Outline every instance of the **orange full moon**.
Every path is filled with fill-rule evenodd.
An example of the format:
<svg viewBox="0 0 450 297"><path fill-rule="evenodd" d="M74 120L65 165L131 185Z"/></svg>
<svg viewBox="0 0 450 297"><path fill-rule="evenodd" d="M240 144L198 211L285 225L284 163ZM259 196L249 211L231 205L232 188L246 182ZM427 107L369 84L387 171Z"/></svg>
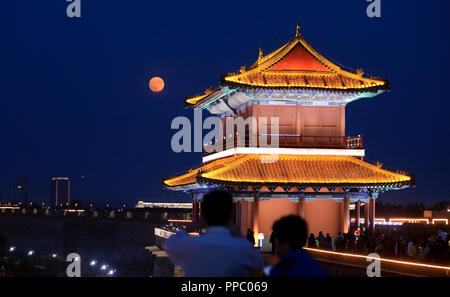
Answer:
<svg viewBox="0 0 450 297"><path fill-rule="evenodd" d="M164 81L162 78L158 77L153 77L149 82L149 88L154 92L159 92L163 90L164 88Z"/></svg>

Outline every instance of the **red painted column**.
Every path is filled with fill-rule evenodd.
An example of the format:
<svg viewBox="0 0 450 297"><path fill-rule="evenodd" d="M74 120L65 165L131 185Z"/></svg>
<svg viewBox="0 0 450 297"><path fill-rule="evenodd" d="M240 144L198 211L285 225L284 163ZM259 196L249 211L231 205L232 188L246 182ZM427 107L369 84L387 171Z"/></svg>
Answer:
<svg viewBox="0 0 450 297"><path fill-rule="evenodd" d="M253 206L253 229L254 233L255 243L258 244L259 226L259 202L260 198L258 197L254 197Z"/></svg>
<svg viewBox="0 0 450 297"><path fill-rule="evenodd" d="M350 213L349 208L349 201L350 201L348 197L346 197L343 199L342 218L342 232L345 233L349 232Z"/></svg>
<svg viewBox="0 0 450 297"><path fill-rule="evenodd" d="M370 199L369 210L370 228L371 231L374 231L375 221L375 199L373 198Z"/></svg>
<svg viewBox="0 0 450 297"><path fill-rule="evenodd" d="M359 229L360 211L361 204L360 200L358 200L355 205L355 223L356 229Z"/></svg>

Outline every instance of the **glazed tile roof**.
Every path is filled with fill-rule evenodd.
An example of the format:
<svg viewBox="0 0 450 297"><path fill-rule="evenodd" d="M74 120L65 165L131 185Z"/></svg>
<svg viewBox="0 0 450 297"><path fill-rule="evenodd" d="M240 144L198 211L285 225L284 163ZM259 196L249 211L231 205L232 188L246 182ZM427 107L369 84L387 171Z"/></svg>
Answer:
<svg viewBox="0 0 450 297"><path fill-rule="evenodd" d="M342 92L350 92L355 93L384 91L389 89L388 81L383 79L365 77L361 69L351 72L344 70L339 66L327 59L315 50L301 35L298 26L296 36L290 41L278 49L264 57L261 48L258 60L248 68L242 67L239 73L233 73L227 74L222 77L222 85L228 85L233 87L256 88L270 88L277 89L284 88L314 90L324 90ZM188 106L193 105L207 97L212 92L205 92L204 95L189 97L185 101Z"/></svg>
<svg viewBox="0 0 450 297"><path fill-rule="evenodd" d="M346 71L341 68L327 59L315 50L301 35L298 27L296 37L277 50L265 56L260 53L259 59L251 66L247 69L241 69L241 73L226 75L222 78L223 83L228 83L234 85L277 88L284 87L318 89L334 89L346 91L374 91L380 89L384 90L388 89L387 81L380 79L376 79L364 77L361 69L354 73Z"/></svg>
<svg viewBox="0 0 450 297"><path fill-rule="evenodd" d="M190 184L199 184L204 183L226 185L248 185L281 186L285 185L300 186L348 186L363 187L367 186L400 187L413 184L413 178L405 174L392 172L350 156L310 156L288 155L279 155L278 160L274 161L273 156L249 154L245 155L234 156L213 161L208 164L177 177L164 180L164 185L169 188L184 186Z"/></svg>
<svg viewBox="0 0 450 297"><path fill-rule="evenodd" d="M206 89L204 94L187 97L185 100L185 103L189 105L193 105L207 97L211 94L219 90L221 88L217 87L211 87L207 89Z"/></svg>

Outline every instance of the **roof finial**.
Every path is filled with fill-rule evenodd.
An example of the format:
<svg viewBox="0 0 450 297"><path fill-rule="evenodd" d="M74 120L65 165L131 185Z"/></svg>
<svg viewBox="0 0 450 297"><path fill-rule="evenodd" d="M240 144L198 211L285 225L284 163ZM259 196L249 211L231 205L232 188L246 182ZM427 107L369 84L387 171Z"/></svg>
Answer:
<svg viewBox="0 0 450 297"><path fill-rule="evenodd" d="M364 74L364 72L362 68L358 68L360 69L357 69L355 74L358 76L362 77Z"/></svg>
<svg viewBox="0 0 450 297"><path fill-rule="evenodd" d="M259 53L258 60L262 59L263 57L263 50L261 46L259 48Z"/></svg>
<svg viewBox="0 0 450 297"><path fill-rule="evenodd" d="M300 37L301 36L300 31L300 26L301 25L297 24L296 33L296 37Z"/></svg>

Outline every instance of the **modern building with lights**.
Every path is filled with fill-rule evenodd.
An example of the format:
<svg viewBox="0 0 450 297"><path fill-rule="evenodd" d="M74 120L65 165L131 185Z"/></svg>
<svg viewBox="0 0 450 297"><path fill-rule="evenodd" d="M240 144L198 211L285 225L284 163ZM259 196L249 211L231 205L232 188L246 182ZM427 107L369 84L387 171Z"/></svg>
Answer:
<svg viewBox="0 0 450 297"><path fill-rule="evenodd" d="M50 201L52 207L58 207L71 204L70 203L70 179L67 177L53 177L51 180L51 197Z"/></svg>
<svg viewBox="0 0 450 297"><path fill-rule="evenodd" d="M260 47L258 60L249 67L242 66L239 73L229 73L222 76L220 86L206 90L204 94L184 99L186 107L206 109L212 114L219 116L224 126L227 119L233 117L252 118L256 123L248 128L245 135L225 134L223 143L232 138L232 147L226 146L220 151L205 153L200 167L194 168L183 174L163 180L163 186L168 189L187 192L193 199L193 221L199 217L203 195L212 189L224 188L232 192L235 202L235 221L244 235L248 227L254 231L255 237L262 233L267 237L275 220L290 214L298 214L308 222L309 232L317 233L322 231L334 236L339 232L348 232L350 225L350 209L355 209L355 221L360 222L360 208L364 206L363 223L365 227L373 229L375 225L375 201L382 192L414 186L414 177L404 172L385 170L380 163L374 164L364 161L365 152L362 135L348 136L345 132L345 106L358 99L371 98L390 90L386 79L365 76L362 70L348 71L327 59L315 50L303 37L298 26L295 37L278 49L265 56ZM269 119L265 128L266 134L261 134L259 122L260 117L278 118L278 132L273 133ZM271 139L277 136L279 143L277 148L260 144L261 135ZM249 135L255 136L257 143L249 142Z"/></svg>

